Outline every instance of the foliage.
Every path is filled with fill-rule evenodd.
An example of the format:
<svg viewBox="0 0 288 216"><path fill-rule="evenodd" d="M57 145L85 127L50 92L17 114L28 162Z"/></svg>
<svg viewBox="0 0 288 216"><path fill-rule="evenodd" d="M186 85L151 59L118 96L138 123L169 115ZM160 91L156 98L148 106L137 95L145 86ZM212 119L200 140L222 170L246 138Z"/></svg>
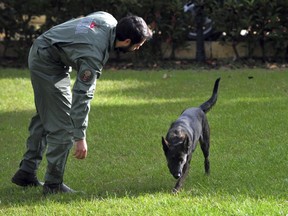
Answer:
<svg viewBox="0 0 288 216"><path fill-rule="evenodd" d="M18 55L19 60L24 62L21 63L26 62L27 56L31 45L34 38L38 35L37 31L33 26L29 24L33 16L41 15L44 14L44 9L42 6L41 1L35 0L23 1L25 0L12 0L6 1L1 1L0 12L0 33L3 33L5 37L3 42L4 46L4 57L8 48L12 48Z"/></svg>
<svg viewBox="0 0 288 216"><path fill-rule="evenodd" d="M219 2L217 1L213 1L213 8L216 10L213 10L211 15L213 19L214 21L215 19L215 27L219 32L223 32L220 39L223 43L224 42L228 41L233 43L232 44L235 54L236 58L240 58L237 50L237 46L239 42L243 41L243 36L241 36L241 30L246 29L249 25L249 20L246 18L243 18L247 16L248 15L244 13L248 10L245 10L245 5L240 3L236 0L226 0L223 4L219 4Z"/></svg>
<svg viewBox="0 0 288 216"><path fill-rule="evenodd" d="M285 53L287 48L287 16L284 15L287 14L288 1L248 0L226 0L223 4L219 4L217 1L213 1L214 9L211 15L215 21L216 30L226 33L220 38L224 42L231 42L234 49L236 58L239 58L236 46L241 42L245 41L250 48L250 56L252 55L254 46L259 43L262 49L262 57L263 61L267 60L265 47L269 44L273 47L275 47L275 58L283 58L283 53ZM245 34L241 35L241 31L246 30ZM282 56L277 55L282 52Z"/></svg>
<svg viewBox="0 0 288 216"><path fill-rule="evenodd" d="M284 17L283 15L288 13L288 1L267 1L269 0L261 1L259 0L254 2L252 10L256 12L251 17L252 22L251 27L251 33L255 32L254 36L256 37L255 40L259 41L262 49L262 57L265 62L267 51L264 46L268 43L270 43L274 46L277 45L277 49L274 51L279 51L282 46L282 51L286 49L288 44L287 43L288 36L287 31L287 16Z"/></svg>
<svg viewBox="0 0 288 216"><path fill-rule="evenodd" d="M163 1L143 0L100 0L96 2L93 0L25 0L3 0L0 5L0 31L5 37L1 43L4 47L4 58L8 49L11 48L18 53L18 62L26 63L27 55L33 40L40 34L55 25L70 19L88 14L94 11L103 10L111 13L118 19L128 14L136 14L143 17L151 27L154 33L153 39L143 47L141 54L136 55L134 60L142 62L144 58L143 64L152 64L162 59L163 55L162 45L166 43L172 46L171 60L175 58L175 49L185 46L189 29L192 26L198 26L199 33L197 39L197 59L205 60L204 43L204 39L201 35L201 23L203 23L203 17L207 16L213 19L215 30L220 33L225 32L226 35L219 38L223 43L231 42L234 50L236 58L240 58L237 51L237 45L241 42L246 43L250 50L249 57L253 57L253 49L255 45L259 43L262 49L262 57L263 61L267 60L267 46L275 47L273 51L274 59L288 60L288 34L287 25L288 1L284 0L277 1L259 0L194 0L198 7L197 16L192 19L184 13L183 8L185 1L179 0L167 0ZM39 15L45 15L47 21L37 30L31 23L32 18ZM247 30L246 36L241 36L240 33L243 29ZM271 57L271 51L269 53Z"/></svg>

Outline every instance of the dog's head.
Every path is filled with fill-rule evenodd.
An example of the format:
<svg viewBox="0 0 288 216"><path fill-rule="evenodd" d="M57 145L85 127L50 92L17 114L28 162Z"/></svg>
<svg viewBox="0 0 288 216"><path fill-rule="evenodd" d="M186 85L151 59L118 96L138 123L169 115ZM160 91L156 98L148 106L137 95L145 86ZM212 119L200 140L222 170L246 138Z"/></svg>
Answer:
<svg viewBox="0 0 288 216"><path fill-rule="evenodd" d="M168 135L166 138L162 137L162 145L164 153L165 154L169 170L173 177L177 179L181 177L182 176L183 168L187 161L189 148L189 140L188 136L182 134L177 133L173 133L171 137L168 132L169 137Z"/></svg>

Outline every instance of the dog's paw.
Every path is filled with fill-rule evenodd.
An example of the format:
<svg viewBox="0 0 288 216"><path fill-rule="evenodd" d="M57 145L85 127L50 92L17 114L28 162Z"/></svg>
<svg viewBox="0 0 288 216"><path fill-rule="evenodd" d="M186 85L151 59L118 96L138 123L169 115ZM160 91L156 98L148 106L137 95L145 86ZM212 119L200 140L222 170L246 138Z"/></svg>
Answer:
<svg viewBox="0 0 288 216"><path fill-rule="evenodd" d="M180 191L178 189L174 188L172 190L172 194L176 194Z"/></svg>

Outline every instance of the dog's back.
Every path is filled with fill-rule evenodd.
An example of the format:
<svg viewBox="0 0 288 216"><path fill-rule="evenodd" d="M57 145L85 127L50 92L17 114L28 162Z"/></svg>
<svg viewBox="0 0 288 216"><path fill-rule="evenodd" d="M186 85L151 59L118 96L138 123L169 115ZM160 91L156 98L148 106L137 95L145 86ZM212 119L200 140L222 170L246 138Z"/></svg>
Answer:
<svg viewBox="0 0 288 216"><path fill-rule="evenodd" d="M197 133L197 139L199 133L199 137L202 132L202 127L203 121L207 121L205 113L207 113L216 103L218 96L218 92L219 82L221 78L217 78L214 84L212 95L209 99L198 107L194 107L188 108L182 112L178 119L172 123L166 137L169 141L169 134L171 137L171 132L174 136L173 132L174 128L179 127L179 126L188 128L188 134L191 129L196 133Z"/></svg>

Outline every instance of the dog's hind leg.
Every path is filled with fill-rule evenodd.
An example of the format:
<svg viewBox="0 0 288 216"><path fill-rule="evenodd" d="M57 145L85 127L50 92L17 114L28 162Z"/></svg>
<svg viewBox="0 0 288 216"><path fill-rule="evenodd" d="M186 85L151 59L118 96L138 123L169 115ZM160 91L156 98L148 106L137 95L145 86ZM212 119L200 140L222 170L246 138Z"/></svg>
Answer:
<svg viewBox="0 0 288 216"><path fill-rule="evenodd" d="M203 142L202 144L201 142L201 147L204 157L204 161L205 173L208 174L210 173L210 168L209 153L209 142Z"/></svg>
<svg viewBox="0 0 288 216"><path fill-rule="evenodd" d="M210 172L210 163L209 158L210 140L210 132L208 123L204 125L206 126L204 127L203 128L203 132L202 136L199 141L200 143L201 148L204 156L204 161L205 173L208 175Z"/></svg>

